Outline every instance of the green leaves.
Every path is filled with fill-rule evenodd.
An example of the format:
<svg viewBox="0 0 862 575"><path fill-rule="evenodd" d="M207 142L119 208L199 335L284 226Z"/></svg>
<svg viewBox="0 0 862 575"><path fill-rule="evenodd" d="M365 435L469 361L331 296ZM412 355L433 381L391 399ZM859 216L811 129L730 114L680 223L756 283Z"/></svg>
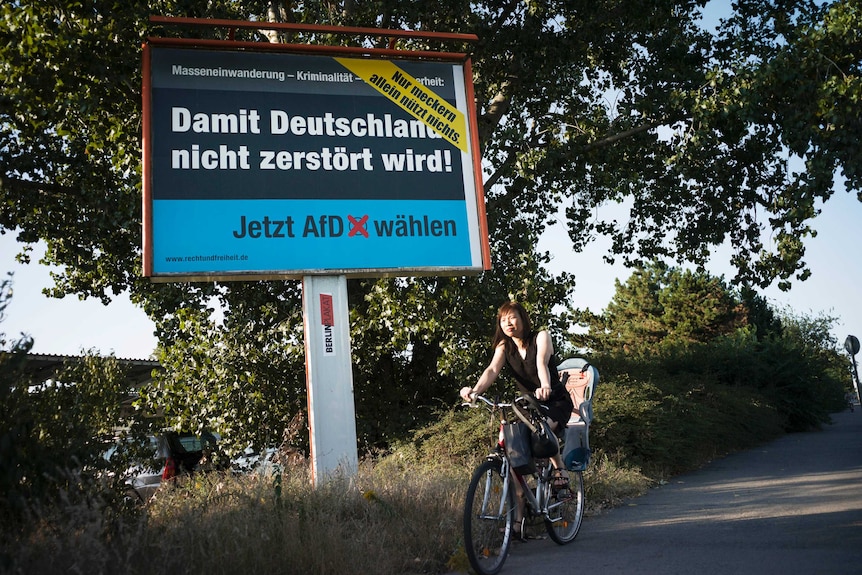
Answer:
<svg viewBox="0 0 862 575"><path fill-rule="evenodd" d="M248 282L215 294L210 307L181 307L158 324L163 331L158 357L165 369L154 386L143 391L141 404L148 412L163 409L167 424L185 431L197 431L205 428L220 432L227 448L237 450L253 445L260 448L281 443L283 425L306 405L302 328L298 287L295 282ZM223 319L213 315L215 307L225 311Z"/></svg>

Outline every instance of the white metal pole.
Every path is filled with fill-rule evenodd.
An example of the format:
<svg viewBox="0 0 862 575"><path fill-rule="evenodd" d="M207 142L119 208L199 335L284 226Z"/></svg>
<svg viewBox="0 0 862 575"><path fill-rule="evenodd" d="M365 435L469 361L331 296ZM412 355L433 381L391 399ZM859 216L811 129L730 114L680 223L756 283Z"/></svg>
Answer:
<svg viewBox="0 0 862 575"><path fill-rule="evenodd" d="M354 475L358 467L357 442L353 387L346 275L304 276L302 287L308 405L313 481L316 486L334 475Z"/></svg>

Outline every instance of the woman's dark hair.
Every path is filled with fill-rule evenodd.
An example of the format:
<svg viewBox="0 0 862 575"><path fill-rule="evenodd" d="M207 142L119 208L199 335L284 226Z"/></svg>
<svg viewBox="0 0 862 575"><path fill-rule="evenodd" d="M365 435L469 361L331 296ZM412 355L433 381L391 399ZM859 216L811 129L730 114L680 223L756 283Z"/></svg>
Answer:
<svg viewBox="0 0 862 575"><path fill-rule="evenodd" d="M516 302L509 302L503 303L498 310L495 332L492 342L492 349L496 349L497 345L502 341L504 342L508 351L513 351L511 347L515 345L512 339L507 336L503 331L500 325L500 320L505 314L514 313L520 317L523 328L523 336L526 341L533 335L532 328L528 313L522 305Z"/></svg>

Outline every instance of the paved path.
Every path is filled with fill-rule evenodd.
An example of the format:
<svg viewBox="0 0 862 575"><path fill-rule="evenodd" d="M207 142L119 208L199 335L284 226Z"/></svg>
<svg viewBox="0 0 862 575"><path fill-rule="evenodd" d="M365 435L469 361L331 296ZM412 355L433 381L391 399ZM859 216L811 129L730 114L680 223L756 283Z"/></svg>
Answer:
<svg viewBox="0 0 862 575"><path fill-rule="evenodd" d="M576 540L567 546L559 546L547 539L515 545L501 573L524 575L604 575L608 574L693 575L823 575L862 574L862 410L833 414L834 425L824 426L823 431L789 435L755 449L718 459L696 472L681 476L622 507L586 519Z"/></svg>

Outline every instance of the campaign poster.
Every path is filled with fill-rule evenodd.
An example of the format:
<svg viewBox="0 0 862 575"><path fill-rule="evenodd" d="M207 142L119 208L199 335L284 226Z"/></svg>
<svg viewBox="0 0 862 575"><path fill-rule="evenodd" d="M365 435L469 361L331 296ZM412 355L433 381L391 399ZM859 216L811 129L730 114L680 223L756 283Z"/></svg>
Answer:
<svg viewBox="0 0 862 575"><path fill-rule="evenodd" d="M144 275L156 279L245 279L251 277L299 277L310 274L381 275L429 275L441 273L475 273L489 268L486 227L475 133L475 116L467 97L469 78L462 63L159 46L147 44L144 62Z"/></svg>

